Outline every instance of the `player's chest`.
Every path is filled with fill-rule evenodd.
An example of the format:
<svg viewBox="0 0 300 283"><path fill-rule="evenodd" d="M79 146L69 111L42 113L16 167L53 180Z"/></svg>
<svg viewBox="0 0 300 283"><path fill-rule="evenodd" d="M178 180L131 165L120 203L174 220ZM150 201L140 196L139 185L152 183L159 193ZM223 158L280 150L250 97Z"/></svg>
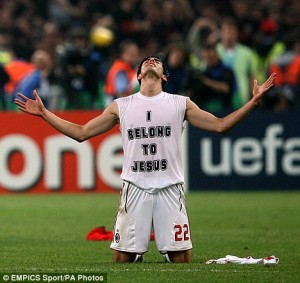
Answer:
<svg viewBox="0 0 300 283"><path fill-rule="evenodd" d="M169 105L149 104L147 105L143 105L143 107L137 107L129 109L125 112L123 121L124 125L131 127L136 126L150 126L165 125L169 125L173 123L177 123L178 114L175 109Z"/></svg>

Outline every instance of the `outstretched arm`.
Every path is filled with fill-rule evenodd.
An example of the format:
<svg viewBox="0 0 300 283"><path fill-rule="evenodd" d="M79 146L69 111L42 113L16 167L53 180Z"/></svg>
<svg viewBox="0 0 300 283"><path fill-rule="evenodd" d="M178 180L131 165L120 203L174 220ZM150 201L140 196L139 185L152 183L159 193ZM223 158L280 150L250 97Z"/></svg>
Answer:
<svg viewBox="0 0 300 283"><path fill-rule="evenodd" d="M65 135L70 137L79 142L85 141L90 138L103 133L113 128L118 122L118 108L116 102L113 102L102 114L83 125L76 124L66 120L62 119L47 109L45 107L41 99L35 90L33 93L35 99L30 99L20 93L18 95L19 98L15 99L15 103L21 111L32 115L41 117L53 127L57 130Z"/></svg>
<svg viewBox="0 0 300 283"><path fill-rule="evenodd" d="M194 126L206 130L221 133L223 134L227 132L243 119L259 104L267 90L269 90L273 85L276 75L274 72L262 85L258 85L255 79L253 83L252 98L244 106L228 115L223 118L219 118L208 112L201 110L196 104L189 100L187 102L186 119Z"/></svg>

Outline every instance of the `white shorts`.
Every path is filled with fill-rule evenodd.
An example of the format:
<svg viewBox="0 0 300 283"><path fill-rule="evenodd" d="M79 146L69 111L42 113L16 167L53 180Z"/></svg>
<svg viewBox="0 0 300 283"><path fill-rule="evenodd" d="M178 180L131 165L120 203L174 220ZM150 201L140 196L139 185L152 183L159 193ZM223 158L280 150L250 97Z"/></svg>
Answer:
<svg viewBox="0 0 300 283"><path fill-rule="evenodd" d="M189 220L186 209L184 193L182 184L174 185L160 190L158 193L150 194L128 182L124 181L120 199L119 207L114 226L114 237L110 247L115 250L142 254L148 251L151 230L153 225L156 245L161 254L169 251L182 251L192 249Z"/></svg>

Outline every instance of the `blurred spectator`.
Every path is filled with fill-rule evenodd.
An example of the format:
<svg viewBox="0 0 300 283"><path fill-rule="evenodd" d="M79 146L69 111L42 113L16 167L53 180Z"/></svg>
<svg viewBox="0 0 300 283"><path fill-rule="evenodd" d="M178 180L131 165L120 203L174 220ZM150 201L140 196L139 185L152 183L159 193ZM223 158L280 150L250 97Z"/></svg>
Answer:
<svg viewBox="0 0 300 283"><path fill-rule="evenodd" d="M5 110L7 110L7 99L6 94L4 90L4 86L6 82L7 83L9 79L9 76L5 70L3 66L3 65L0 64L0 105L1 105L0 109Z"/></svg>
<svg viewBox="0 0 300 283"><path fill-rule="evenodd" d="M255 73L256 71L255 77L258 81L259 84L265 81L268 76L268 69L271 63L280 55L285 51L285 46L283 42L278 39L277 34L278 28L277 23L268 18L266 18L261 21L259 29L255 35L253 43L254 51Z"/></svg>
<svg viewBox="0 0 300 283"><path fill-rule="evenodd" d="M136 41L140 45L142 45L145 38L150 27L149 22L145 18L139 6L140 1L136 0L120 0L115 12L113 13L116 25L117 44L119 44L123 41L128 39Z"/></svg>
<svg viewBox="0 0 300 283"><path fill-rule="evenodd" d="M223 0L222 1L216 0L193 0L191 3L192 8L194 13L194 20L196 20L199 18L204 18L209 19L214 22L219 23L221 14L224 15L230 11L230 6L228 2L231 1Z"/></svg>
<svg viewBox="0 0 300 283"><path fill-rule="evenodd" d="M92 73L88 73L86 66L87 59L91 51L91 46L89 40L89 35L86 29L79 27L75 27L70 30L68 37L65 42L57 47L57 52L56 65L54 71L54 76L57 82L61 84L67 100L66 105L67 109L91 109L93 106L91 92L87 83L88 77L93 75Z"/></svg>
<svg viewBox="0 0 300 283"><path fill-rule="evenodd" d="M274 17L276 22L278 25L278 35L281 40L284 40L287 34L299 28L300 24L300 2L297 0L292 0L290 1L270 1L269 6L270 4L270 8L273 12L272 11L271 15L274 20ZM277 19L275 16L276 15Z"/></svg>
<svg viewBox="0 0 300 283"><path fill-rule="evenodd" d="M37 31L33 30L33 26L30 21L30 20L27 16L23 16L17 19L17 25L14 27L13 32L13 36L14 40L12 42L12 46L15 51L19 54L22 54L22 58L29 61L36 47L35 45L36 41L35 35L37 34Z"/></svg>
<svg viewBox="0 0 300 283"><path fill-rule="evenodd" d="M52 0L48 2L49 17L50 19L51 20L60 24L62 24L70 26L71 23L78 25L76 26L84 24L84 19L87 6L89 1L83 0Z"/></svg>
<svg viewBox="0 0 300 283"><path fill-rule="evenodd" d="M46 22L45 22L41 29L40 33L40 37L38 41L37 42L36 47L39 49L46 50L44 51L48 52L51 57L54 60L56 53L56 47L63 43L63 34L61 30L61 28L57 23L48 21Z"/></svg>
<svg viewBox="0 0 300 283"><path fill-rule="evenodd" d="M233 72L230 68L223 64L219 57L215 47L215 45L208 44L204 44L201 48L200 54L201 52L202 63L201 68L196 69L192 68L189 73L184 89L186 94L201 108L210 112L216 112L231 109L232 93L233 95L235 84L235 78Z"/></svg>
<svg viewBox="0 0 300 283"><path fill-rule="evenodd" d="M6 34L9 40L9 44L12 49L19 54L23 53L22 54L22 58L29 61L34 51L35 47L35 41L37 33L36 24L35 19L38 17L35 10L35 6L33 1L16 0L17 1L2 1L3 6L0 10L0 25L2 32Z"/></svg>
<svg viewBox="0 0 300 283"><path fill-rule="evenodd" d="M5 33L0 33L0 64L5 65L11 61L13 56L12 53L11 46L9 40L9 35Z"/></svg>
<svg viewBox="0 0 300 283"><path fill-rule="evenodd" d="M45 105L51 109L55 108L51 103L51 98L50 83L48 77L51 71L53 66L52 61L50 55L46 52L42 50L36 50L32 57L32 62L34 66L34 70L32 71L22 79L15 91L13 98L15 97L17 93L21 92L26 96L34 100L33 94L33 90L37 90L42 98Z"/></svg>
<svg viewBox="0 0 300 283"><path fill-rule="evenodd" d="M156 38L152 38L151 36L150 40L147 41L146 44L141 47L141 58L144 58L149 56L149 54L159 54L161 52L161 48L160 43Z"/></svg>
<svg viewBox="0 0 300 283"><path fill-rule="evenodd" d="M201 62L201 55L199 51L203 45L212 44L216 44L219 39L219 29L216 22L209 18L204 17L200 17L195 20L189 31L187 35L187 41L188 49L190 53L190 62L192 66L196 68L200 66Z"/></svg>
<svg viewBox="0 0 300 283"><path fill-rule="evenodd" d="M237 109L244 105L250 98L250 92L255 72L255 68L253 55L253 51L248 47L239 43L238 40L238 27L235 20L231 17L227 17L222 21L221 28L220 41L217 45L217 50L221 60L228 66L233 70L235 76L237 87L235 92L234 92L232 105L233 109Z"/></svg>
<svg viewBox="0 0 300 283"><path fill-rule="evenodd" d="M7 95L12 95L15 91L18 85L24 77L35 69L35 67L33 63L23 59L23 58L18 57L17 53L13 53L13 59L8 63L4 66L5 70L8 74L9 76L9 80L5 85L5 91Z"/></svg>
<svg viewBox="0 0 300 283"><path fill-rule="evenodd" d="M90 30L90 37L91 49L86 62L86 68L89 75L87 78L87 84L90 90L93 102L94 108L103 109L105 106L106 94L105 96L104 87L105 81L111 62L112 54L115 54L114 45L116 38L115 39L114 22L112 16L108 15L99 17Z"/></svg>
<svg viewBox="0 0 300 283"><path fill-rule="evenodd" d="M258 19L252 16L253 2L252 2L248 0L231 0L230 3L232 11L232 15L236 20L238 28L239 26L238 35L238 41L242 44L249 46L252 46L253 41L253 37L256 31L259 27L259 25L260 19ZM256 2L255 6L260 6L260 4Z"/></svg>
<svg viewBox="0 0 300 283"><path fill-rule="evenodd" d="M180 93L182 89L185 78L186 80L187 70L187 60L188 54L185 47L183 43L174 43L167 47L166 57L164 60L169 73L169 78L167 83L164 87L164 91L171 93Z"/></svg>
<svg viewBox="0 0 300 283"><path fill-rule="evenodd" d="M144 0L142 4L142 8L146 18L149 21L151 29L151 38L155 37L159 41L161 48L166 46L173 41L174 37L184 40L190 26L193 21L194 16L194 12L189 2L185 0L173 0L175 1L167 0Z"/></svg>
<svg viewBox="0 0 300 283"><path fill-rule="evenodd" d="M300 35L299 30L292 38L291 43L286 45L288 47L287 51L277 58L270 66L269 71L270 73L274 72L277 74L272 91L268 92L264 102L266 108L271 109L278 111L286 110L291 109L300 109Z"/></svg>
<svg viewBox="0 0 300 283"><path fill-rule="evenodd" d="M114 11L116 11L118 4L119 1L113 0L108 1L106 0L90 0L85 2L87 6L86 9L87 13L86 18L89 21L95 22L98 19L104 16L112 16Z"/></svg>
<svg viewBox="0 0 300 283"><path fill-rule="evenodd" d="M234 94L233 108L239 107L248 99L253 77L257 78L259 83L264 80L271 63L284 52L286 37L299 25L300 1L294 0L257 1L254 5L250 0L113 0L108 1L102 0L16 0L12 1L0 0L0 62L10 74L19 74L19 77L10 77L10 82L4 86L11 90L24 74L29 66L32 54L39 49L46 51L53 58L54 70L48 78L51 83L51 92L60 95L58 109L87 109L104 107L103 97L107 97L102 90L110 64L119 54L120 43L127 40L132 40L140 46L141 58L153 54L163 54L168 46L184 41L188 51L189 62L195 69L199 68L204 64L198 50L204 44L214 44L222 38L217 47L219 55L223 61L234 70L237 82L237 88ZM110 29L113 33L113 41L105 46L97 46L91 39L91 32L97 24ZM235 21L235 32L220 32L221 24L230 15ZM81 39L69 38L69 30L74 30L84 27ZM174 84L170 82L166 88L170 88ZM255 55L252 61L250 53Z"/></svg>
<svg viewBox="0 0 300 283"><path fill-rule="evenodd" d="M131 95L137 87L136 68L140 60L140 49L138 45L134 42L130 40L126 40L120 44L120 54L118 58L114 60L109 70L106 78L105 87L105 92L107 96L106 105L110 104L115 98Z"/></svg>

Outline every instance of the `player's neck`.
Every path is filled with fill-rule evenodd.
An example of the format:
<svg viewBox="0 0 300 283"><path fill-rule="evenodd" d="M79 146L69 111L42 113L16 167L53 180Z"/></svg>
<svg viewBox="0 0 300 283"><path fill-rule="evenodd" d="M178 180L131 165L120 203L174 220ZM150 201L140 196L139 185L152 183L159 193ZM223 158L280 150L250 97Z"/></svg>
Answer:
<svg viewBox="0 0 300 283"><path fill-rule="evenodd" d="M142 95L152 97L150 96L155 96L161 93L162 91L162 89L161 80L143 80L140 88L140 92Z"/></svg>

